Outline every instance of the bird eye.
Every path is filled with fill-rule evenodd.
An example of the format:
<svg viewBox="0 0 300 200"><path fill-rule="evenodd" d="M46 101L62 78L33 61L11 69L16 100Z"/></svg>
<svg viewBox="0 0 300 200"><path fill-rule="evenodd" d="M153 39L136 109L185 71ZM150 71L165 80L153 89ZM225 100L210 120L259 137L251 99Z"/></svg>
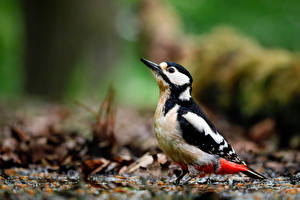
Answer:
<svg viewBox="0 0 300 200"><path fill-rule="evenodd" d="M174 73L175 71L176 70L172 67L171 67L166 70L170 73Z"/></svg>

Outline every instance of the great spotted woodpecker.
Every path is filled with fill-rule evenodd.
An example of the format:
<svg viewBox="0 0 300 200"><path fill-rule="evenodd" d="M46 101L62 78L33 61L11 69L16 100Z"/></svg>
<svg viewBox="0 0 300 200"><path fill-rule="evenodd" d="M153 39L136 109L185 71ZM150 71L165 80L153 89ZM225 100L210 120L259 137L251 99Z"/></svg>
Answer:
<svg viewBox="0 0 300 200"><path fill-rule="evenodd" d="M159 65L145 59L140 60L151 69L160 89L159 101L154 116L154 130L159 145L164 152L173 160L181 166L182 170L181 174L174 183L179 184L181 179L188 173L188 180L199 175L212 174L210 173L221 174L232 174L241 172L252 178L265 179L266 177L249 168L244 161L239 158L235 151L225 138L221 134L197 104L191 96L192 84L193 79L189 72L181 65L171 62L162 62Z"/></svg>

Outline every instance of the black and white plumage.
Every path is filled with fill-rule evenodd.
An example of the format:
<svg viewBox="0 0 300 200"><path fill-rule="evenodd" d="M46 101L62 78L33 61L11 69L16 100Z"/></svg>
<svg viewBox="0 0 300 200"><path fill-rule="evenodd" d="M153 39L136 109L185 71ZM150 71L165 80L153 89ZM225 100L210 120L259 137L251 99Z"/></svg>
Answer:
<svg viewBox="0 0 300 200"><path fill-rule="evenodd" d="M159 144L163 151L176 162L185 168L185 172L189 171L191 177L198 174L200 169L207 168L207 166L213 166L213 171L205 170L205 172L216 173L228 173L240 171L250 176L257 178L263 178L265 177L246 167L245 162L241 160L227 140L224 138L191 96L192 84L193 79L188 71L180 65L172 62L164 62L158 65L145 59L140 60L151 69L160 88L160 96L159 101L154 118L154 129ZM182 177L178 177L177 184Z"/></svg>

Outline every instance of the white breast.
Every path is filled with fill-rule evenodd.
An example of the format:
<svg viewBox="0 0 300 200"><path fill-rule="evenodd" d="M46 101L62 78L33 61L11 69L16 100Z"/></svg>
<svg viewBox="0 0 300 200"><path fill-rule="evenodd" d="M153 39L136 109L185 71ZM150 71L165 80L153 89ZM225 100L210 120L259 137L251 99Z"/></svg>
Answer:
<svg viewBox="0 0 300 200"><path fill-rule="evenodd" d="M177 112L179 108L179 105L175 105L165 116L162 110L163 110L162 106L158 105L155 116L154 129L158 142L162 150L172 159L176 162L181 162L187 164L206 164L211 163L214 158L214 156L206 153L196 147L185 142L185 141L182 137L181 131L177 119Z"/></svg>

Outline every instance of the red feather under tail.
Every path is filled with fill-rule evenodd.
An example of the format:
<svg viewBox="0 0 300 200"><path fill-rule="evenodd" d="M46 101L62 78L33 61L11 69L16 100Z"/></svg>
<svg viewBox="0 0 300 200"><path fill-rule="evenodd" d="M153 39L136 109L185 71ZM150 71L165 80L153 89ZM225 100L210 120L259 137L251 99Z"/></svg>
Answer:
<svg viewBox="0 0 300 200"><path fill-rule="evenodd" d="M234 162L227 161L226 159L220 158L219 165L220 163L220 166L218 170L217 169L216 174L222 174L220 175L227 174L233 174L244 171L248 171L248 167L246 165L234 163Z"/></svg>
<svg viewBox="0 0 300 200"><path fill-rule="evenodd" d="M261 179L266 179L266 177L261 174L260 174L249 168L246 165L234 163L234 162L227 161L226 159L221 158L220 161L220 166L216 173L217 174L234 174L240 172L241 172L248 176L252 178Z"/></svg>
<svg viewBox="0 0 300 200"><path fill-rule="evenodd" d="M253 170L245 165L241 164L236 164L238 163L231 162L223 158L220 158L219 163L219 167L216 172L213 164L212 164L201 166L196 166L196 169L200 171L198 172L202 172L202 173L198 175L203 176L206 174L210 174L213 173L222 175L227 174L233 174L241 172L248 176L252 178L261 179L266 179L266 177ZM188 168L186 164L178 162L178 163L184 170L188 170Z"/></svg>

